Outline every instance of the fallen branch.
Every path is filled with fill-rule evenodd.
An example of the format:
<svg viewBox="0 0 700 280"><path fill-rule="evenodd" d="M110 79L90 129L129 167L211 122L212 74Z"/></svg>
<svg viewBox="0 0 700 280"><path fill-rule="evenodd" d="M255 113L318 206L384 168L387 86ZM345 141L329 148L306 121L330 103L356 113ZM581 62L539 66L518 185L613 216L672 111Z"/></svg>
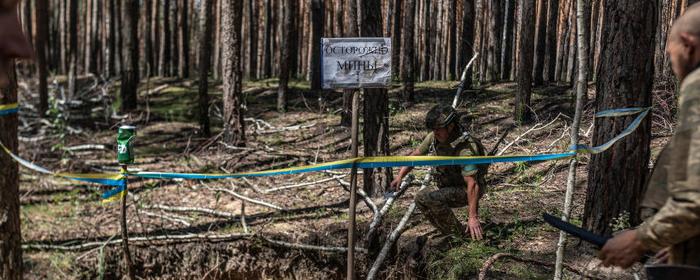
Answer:
<svg viewBox="0 0 700 280"><path fill-rule="evenodd" d="M486 279L486 275L490 267L500 258L507 258L518 261L531 263L547 267L551 267L554 266L554 263L546 262L532 259L528 259L516 256L512 254L506 253L497 253L485 261L479 273L478 279L482 280ZM565 268L579 275L586 276L581 272L579 270L568 264L563 264Z"/></svg>
<svg viewBox="0 0 700 280"><path fill-rule="evenodd" d="M84 145L80 145L68 147L63 148L63 150L67 151L71 151L90 150L106 150L108 149L104 146L106 145L98 144L86 144Z"/></svg>
<svg viewBox="0 0 700 280"><path fill-rule="evenodd" d="M375 278L381 265L386 258L391 248L398 238L404 232L407 223L413 213L415 209L416 205L415 201L410 205L402 218L396 228L392 231L387 240L384 244L379 254L375 260L370 270L366 279L371 280ZM419 190L420 191L426 188L430 182L430 174L427 174L425 177Z"/></svg>
<svg viewBox="0 0 700 280"><path fill-rule="evenodd" d="M157 205L146 205L142 208L151 209L156 209L175 212L194 212L206 214L218 217L228 218L230 219L239 217L233 213L227 212L219 211L211 209L198 207L182 207L170 206L155 204Z"/></svg>
<svg viewBox="0 0 700 280"><path fill-rule="evenodd" d="M358 188L355 193L361 197L363 201L373 213L375 216L378 212L378 208L376 205L362 189ZM350 182L348 182L336 177L334 177L335 181L336 179L346 191L350 192Z"/></svg>
<svg viewBox="0 0 700 280"><path fill-rule="evenodd" d="M148 243L158 241L169 243L204 241L216 242L232 240L250 237L253 235L252 234L246 233L236 233L232 234L215 235L203 234L166 235L137 237L128 237L132 245L138 245L141 243ZM112 245L116 245L121 243L122 239L115 239L104 242L90 242L74 245L62 245L40 244L23 244L22 247L25 250L47 250L70 251L77 251L90 249L101 246Z"/></svg>
<svg viewBox="0 0 700 280"><path fill-rule="evenodd" d="M343 174L345 175L335 176L331 178L328 178L313 182L300 183L298 184L284 186L263 190L261 191L266 194L269 193L277 191L289 189L293 188L309 186L323 183L331 181L340 179L348 175Z"/></svg>
<svg viewBox="0 0 700 280"><path fill-rule="evenodd" d="M557 121L562 114L560 112L552 121L546 124L538 123L533 126L525 132L517 137L500 151L495 155L501 156L499 155L501 155L509 148L514 144L520 141L520 139L531 132L543 129L551 125Z"/></svg>
<svg viewBox="0 0 700 280"><path fill-rule="evenodd" d="M205 185L205 187L211 190L216 191L224 192L229 194L241 200L242 200L258 205L274 209L283 211L287 209L267 202L250 198L237 193L229 189L221 188L217 188L209 187ZM233 183L231 183L231 184L233 188Z"/></svg>
<svg viewBox="0 0 700 280"><path fill-rule="evenodd" d="M168 215L155 213L141 210L140 212L146 215L147 216L155 217L159 218L178 223L182 224L189 227L191 224L185 220L169 216Z"/></svg>
<svg viewBox="0 0 700 280"><path fill-rule="evenodd" d="M399 191L394 195L388 198L380 210L376 212L369 226L368 232L366 235L370 239L372 239L377 229L381 225L383 218L389 210L393 204L408 188L411 184L415 178L413 174L409 174L402 182L400 186Z"/></svg>
<svg viewBox="0 0 700 280"><path fill-rule="evenodd" d="M347 252L347 247L332 247L312 245L296 243L290 243L282 241L275 240L260 236L260 239L275 245L291 248L297 249L310 250L322 251L327 252L336 252L340 253ZM369 252L366 248L355 247L355 251L365 253Z"/></svg>

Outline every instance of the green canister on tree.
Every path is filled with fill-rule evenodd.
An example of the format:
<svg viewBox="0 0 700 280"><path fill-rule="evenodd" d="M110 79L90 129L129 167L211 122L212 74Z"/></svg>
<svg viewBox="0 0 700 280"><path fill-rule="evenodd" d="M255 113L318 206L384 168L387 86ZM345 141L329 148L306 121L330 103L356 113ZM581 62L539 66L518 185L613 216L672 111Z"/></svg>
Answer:
<svg viewBox="0 0 700 280"><path fill-rule="evenodd" d="M135 127L133 126L124 125L119 127L118 131L117 142L117 159L120 164L131 164L134 162L133 147L133 140L136 134Z"/></svg>

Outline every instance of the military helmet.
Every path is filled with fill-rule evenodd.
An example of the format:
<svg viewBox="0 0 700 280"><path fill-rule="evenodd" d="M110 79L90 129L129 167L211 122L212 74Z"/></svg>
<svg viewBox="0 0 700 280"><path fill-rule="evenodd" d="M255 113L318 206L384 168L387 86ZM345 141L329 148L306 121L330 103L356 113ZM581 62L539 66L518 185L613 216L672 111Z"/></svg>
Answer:
<svg viewBox="0 0 700 280"><path fill-rule="evenodd" d="M435 129L447 127L450 123L454 122L457 118L457 113L455 109L448 105L436 105L430 109L425 118L426 128L433 130Z"/></svg>

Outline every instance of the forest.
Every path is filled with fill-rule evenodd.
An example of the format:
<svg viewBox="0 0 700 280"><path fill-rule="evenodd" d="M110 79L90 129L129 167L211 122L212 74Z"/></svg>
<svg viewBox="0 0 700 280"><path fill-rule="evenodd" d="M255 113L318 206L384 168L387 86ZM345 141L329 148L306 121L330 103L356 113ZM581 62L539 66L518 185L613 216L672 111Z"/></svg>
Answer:
<svg viewBox="0 0 700 280"><path fill-rule="evenodd" d="M667 47L673 24L698 0L232 0L20 0L16 8L21 29L33 51L32 58L11 61L9 84L0 88L0 279L613 279L648 279L640 262L627 269L602 266L597 247L567 236L541 219L544 213L565 217L571 223L604 237L638 226L644 219L640 209L656 159L677 130L681 81L674 75ZM482 157L530 156L534 159L490 161L477 208L483 238L443 239L419 201L419 192L436 184L432 167L418 165L394 193L390 184L407 164L363 165L354 162L339 168L318 168L310 172L293 170L358 158L412 155L429 132L425 117L434 105L450 105L468 121L467 133L483 143ZM325 88L326 72L323 68L323 38L388 38L391 73L387 84L381 87ZM122 132L136 128L128 148L134 162L122 163ZM462 225L470 225L471 210L464 206L451 209ZM17 112L3 115L3 106L17 103ZM603 111L639 110L605 116ZM555 160L536 158L548 154Z"/></svg>

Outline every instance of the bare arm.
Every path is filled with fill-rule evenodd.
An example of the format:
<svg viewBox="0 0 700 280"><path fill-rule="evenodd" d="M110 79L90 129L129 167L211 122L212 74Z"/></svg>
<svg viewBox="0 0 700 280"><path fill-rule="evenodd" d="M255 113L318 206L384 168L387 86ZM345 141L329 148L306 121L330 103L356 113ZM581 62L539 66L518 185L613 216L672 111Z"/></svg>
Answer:
<svg viewBox="0 0 700 280"><path fill-rule="evenodd" d="M464 179L467 185L468 214L468 230L472 238L472 239L479 240L483 238L483 233L482 231L478 214L479 202L479 186L474 176L464 176Z"/></svg>
<svg viewBox="0 0 700 280"><path fill-rule="evenodd" d="M390 184L390 189L393 190L397 190L400 185L403 178L411 172L414 167L410 166L405 166L400 169L398 174L396 175L394 179ZM419 150L421 149L416 149L407 155L412 156L419 156L424 154Z"/></svg>

